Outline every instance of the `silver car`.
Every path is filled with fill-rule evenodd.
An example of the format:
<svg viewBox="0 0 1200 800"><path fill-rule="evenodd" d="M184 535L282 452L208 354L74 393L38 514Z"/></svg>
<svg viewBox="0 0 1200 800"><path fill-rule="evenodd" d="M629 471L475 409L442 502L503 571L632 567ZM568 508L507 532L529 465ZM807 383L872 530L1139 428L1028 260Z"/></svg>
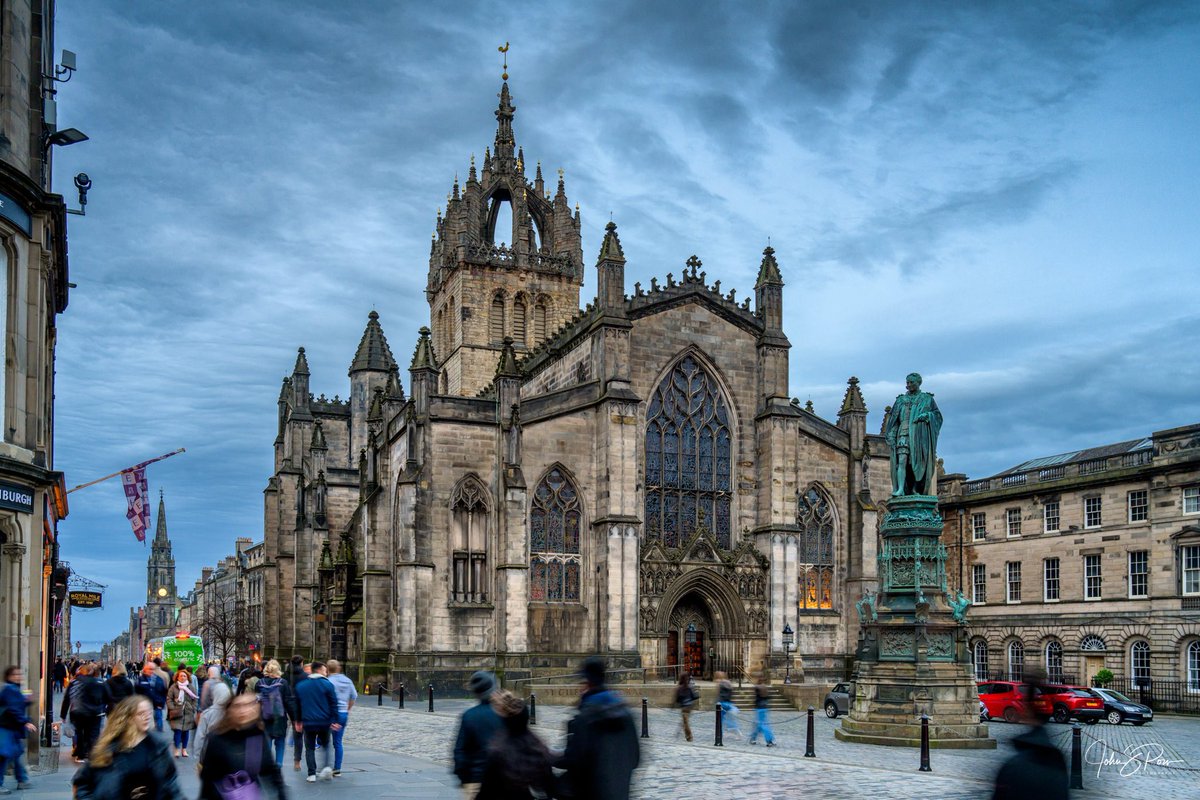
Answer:
<svg viewBox="0 0 1200 800"><path fill-rule="evenodd" d="M824 709L828 718L835 719L840 715L848 713L850 690L850 683L838 683L826 696L824 700Z"/></svg>

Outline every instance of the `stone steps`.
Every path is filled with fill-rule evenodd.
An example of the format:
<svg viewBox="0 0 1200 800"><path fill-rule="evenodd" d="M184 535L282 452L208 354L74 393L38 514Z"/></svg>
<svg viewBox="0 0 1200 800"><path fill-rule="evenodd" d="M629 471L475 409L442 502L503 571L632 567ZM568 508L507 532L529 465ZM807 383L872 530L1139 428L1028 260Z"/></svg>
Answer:
<svg viewBox="0 0 1200 800"><path fill-rule="evenodd" d="M732 694L732 702L744 713L752 713L755 706L755 691L753 687L743 685L741 689L734 687ZM796 707L776 689L772 686L768 699L767 709L778 711L796 711Z"/></svg>

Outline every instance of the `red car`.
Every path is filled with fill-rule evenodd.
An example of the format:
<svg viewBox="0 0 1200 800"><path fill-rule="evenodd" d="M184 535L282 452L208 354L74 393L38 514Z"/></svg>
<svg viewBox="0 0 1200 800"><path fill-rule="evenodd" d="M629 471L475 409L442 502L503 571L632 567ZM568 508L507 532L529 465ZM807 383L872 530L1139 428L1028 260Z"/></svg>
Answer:
<svg viewBox="0 0 1200 800"><path fill-rule="evenodd" d="M1064 686L1043 686L1034 688L1033 708L1040 714L1051 717L1056 722L1065 723L1074 718L1089 724L1094 724L1105 717L1104 700L1086 687Z"/></svg>
<svg viewBox="0 0 1200 800"><path fill-rule="evenodd" d="M986 707L989 719L997 719L1002 718L1007 722L1016 722L1020 720L1026 707L1026 702L1021 682L1011 681L997 681L978 682L978 689L979 697Z"/></svg>

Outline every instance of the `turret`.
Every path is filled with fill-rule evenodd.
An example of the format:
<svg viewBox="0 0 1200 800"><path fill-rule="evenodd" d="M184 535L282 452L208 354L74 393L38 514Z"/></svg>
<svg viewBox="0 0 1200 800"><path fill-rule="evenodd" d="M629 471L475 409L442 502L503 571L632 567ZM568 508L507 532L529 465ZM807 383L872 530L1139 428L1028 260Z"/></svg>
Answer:
<svg viewBox="0 0 1200 800"><path fill-rule="evenodd" d="M856 451L861 450L866 434L865 424L868 411L859 387L859 381L856 376L848 379L848 386L844 396L843 402L838 413L838 427L848 432L851 438L851 449Z"/></svg>
<svg viewBox="0 0 1200 800"><path fill-rule="evenodd" d="M372 309L368 316L368 321L348 373L351 380L350 411L351 417L349 452L354 453L367 443L367 422L373 395L377 389L382 391L387 385L391 374L396 364L381 327L378 313Z"/></svg>
<svg viewBox="0 0 1200 800"><path fill-rule="evenodd" d="M761 391L760 404L764 408L778 401L788 402L788 352L790 344L782 329L782 291L784 284L772 249L769 245L764 250L755 287L757 316L762 320L763 328L757 343Z"/></svg>
<svg viewBox="0 0 1200 800"><path fill-rule="evenodd" d="M423 326L419 330L419 337L410 367L410 381L412 388L412 397L416 413L422 416L428 413L429 399L436 391L438 372L437 362L430 336L430 328Z"/></svg>
<svg viewBox="0 0 1200 800"><path fill-rule="evenodd" d="M522 373L515 356L512 337L504 337L494 381L496 389L498 422L505 423L511 409L519 407L520 399L520 386Z"/></svg>
<svg viewBox="0 0 1200 800"><path fill-rule="evenodd" d="M607 313L624 312L624 272L626 262L618 236L616 223L610 221L606 227L596 266L597 274L597 305Z"/></svg>
<svg viewBox="0 0 1200 800"><path fill-rule="evenodd" d="M293 373L291 377L292 391L292 410L291 415L293 419L302 420L311 419L309 382L310 374L304 347L299 347Z"/></svg>
<svg viewBox="0 0 1200 800"><path fill-rule="evenodd" d="M756 312L761 317L768 332L782 331L782 291L784 284L772 247L768 246L764 249L759 271L755 286L756 300Z"/></svg>

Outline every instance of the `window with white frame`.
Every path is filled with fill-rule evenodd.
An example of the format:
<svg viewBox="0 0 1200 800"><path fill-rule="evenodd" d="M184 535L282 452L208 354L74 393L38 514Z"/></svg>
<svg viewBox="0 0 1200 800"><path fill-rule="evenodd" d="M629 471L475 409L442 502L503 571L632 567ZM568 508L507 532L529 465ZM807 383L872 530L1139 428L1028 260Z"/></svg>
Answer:
<svg viewBox="0 0 1200 800"><path fill-rule="evenodd" d="M1148 580L1149 576L1148 559L1148 551L1129 551L1129 597L1134 598L1143 598L1148 596Z"/></svg>
<svg viewBox="0 0 1200 800"><path fill-rule="evenodd" d="M1148 520L1148 494L1146 490L1136 490L1128 492L1127 497L1128 516L1129 522L1139 522Z"/></svg>
<svg viewBox="0 0 1200 800"><path fill-rule="evenodd" d="M1044 600L1048 602L1058 601L1060 598L1060 560L1056 556L1055 558L1048 558L1044 560Z"/></svg>
<svg viewBox="0 0 1200 800"><path fill-rule="evenodd" d="M977 681L984 681L988 679L989 666L988 663L988 653L986 641L982 639L978 639L974 642L972 650L974 670L975 677ZM1197 680L1200 685L1200 674L1198 674ZM1200 652L1200 646L1196 649Z"/></svg>
<svg viewBox="0 0 1200 800"><path fill-rule="evenodd" d="M986 523L986 514L982 512L977 512L972 514L971 519L972 526L973 540L977 541L986 539L987 528Z"/></svg>
<svg viewBox="0 0 1200 800"><path fill-rule="evenodd" d="M1189 692L1200 693L1200 639L1189 643L1187 647L1187 688Z"/></svg>
<svg viewBox="0 0 1200 800"><path fill-rule="evenodd" d="M1006 512L1006 525L1008 537L1019 537L1021 534L1021 513L1019 509L1008 509Z"/></svg>
<svg viewBox="0 0 1200 800"><path fill-rule="evenodd" d="M1186 595L1195 595L1200 594L1200 545L1188 545L1181 548L1182 586L1182 593Z"/></svg>
<svg viewBox="0 0 1200 800"><path fill-rule="evenodd" d="M1058 532L1060 529L1060 505L1059 501L1047 501L1043 507L1044 532L1049 533Z"/></svg>
<svg viewBox="0 0 1200 800"><path fill-rule="evenodd" d="M1095 600L1101 598L1101 586L1102 582L1101 567L1101 555L1097 554L1084 555L1084 590L1084 600Z"/></svg>
<svg viewBox="0 0 1200 800"><path fill-rule="evenodd" d="M1101 514L1101 504L1102 498L1098 497L1090 497L1084 499L1084 524L1085 528L1096 528L1101 526L1102 515Z"/></svg>
<svg viewBox="0 0 1200 800"><path fill-rule="evenodd" d="M1021 598L1021 562L1007 562L1006 567L1007 589L1007 603L1019 603Z"/></svg>
<svg viewBox="0 0 1200 800"><path fill-rule="evenodd" d="M1012 681L1021 681L1024 677L1024 650L1023 643L1018 640L1013 640L1008 647L1008 670L1009 674L1008 679Z"/></svg>
<svg viewBox="0 0 1200 800"><path fill-rule="evenodd" d="M972 602L977 605L986 603L986 566L978 563L972 566Z"/></svg>
<svg viewBox="0 0 1200 800"><path fill-rule="evenodd" d="M1059 683L1063 682L1063 653L1062 644L1056 640L1052 640L1046 644L1045 656L1046 668L1048 678L1051 683Z"/></svg>
<svg viewBox="0 0 1200 800"><path fill-rule="evenodd" d="M1190 486L1183 489L1183 513L1188 514L1200 514L1200 486Z"/></svg>
<svg viewBox="0 0 1200 800"><path fill-rule="evenodd" d="M1150 645L1145 641L1140 640L1134 642L1130 648L1130 674L1136 687L1149 685L1150 677Z"/></svg>

